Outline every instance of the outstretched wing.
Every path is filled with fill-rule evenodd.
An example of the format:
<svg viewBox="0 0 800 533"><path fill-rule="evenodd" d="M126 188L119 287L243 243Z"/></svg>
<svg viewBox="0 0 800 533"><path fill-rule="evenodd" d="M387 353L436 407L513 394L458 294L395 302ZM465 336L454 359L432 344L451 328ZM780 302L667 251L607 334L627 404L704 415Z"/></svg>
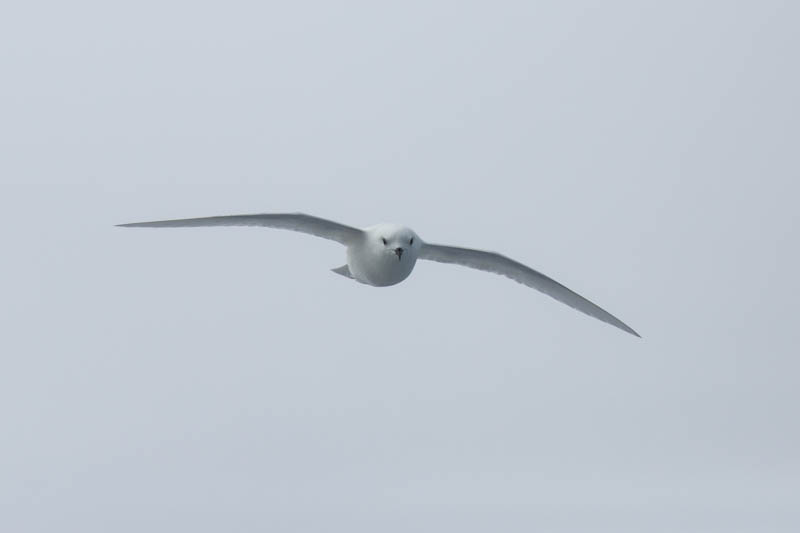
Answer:
<svg viewBox="0 0 800 533"><path fill-rule="evenodd" d="M362 230L325 219L300 213L284 213L282 214L260 214L221 216L121 224L118 226L125 227L187 227L210 226L259 226L297 231L336 241L342 244L346 245L362 235Z"/></svg>
<svg viewBox="0 0 800 533"><path fill-rule="evenodd" d="M419 258L444 263L457 264L484 271L499 274L544 293L565 304L575 309L636 336L641 336L620 320L590 301L547 276L525 265L497 253L464 248L424 243L421 248Z"/></svg>

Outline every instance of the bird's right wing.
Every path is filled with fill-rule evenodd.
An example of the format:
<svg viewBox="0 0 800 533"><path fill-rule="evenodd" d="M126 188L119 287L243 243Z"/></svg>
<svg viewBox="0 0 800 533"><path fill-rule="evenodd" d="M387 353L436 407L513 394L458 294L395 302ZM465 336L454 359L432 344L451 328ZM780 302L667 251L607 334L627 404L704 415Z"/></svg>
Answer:
<svg viewBox="0 0 800 533"><path fill-rule="evenodd" d="M122 227L187 227L210 226L259 226L297 231L336 241L342 244L347 245L363 235L362 230L329 220L300 213L279 213L277 214L260 214L221 216L157 221L121 224Z"/></svg>
<svg viewBox="0 0 800 533"><path fill-rule="evenodd" d="M549 277L523 264L497 253L465 248L424 243L421 248L419 258L444 263L457 264L484 271L502 275L527 286L535 289L579 311L625 331L639 337L635 331L620 320L590 301Z"/></svg>

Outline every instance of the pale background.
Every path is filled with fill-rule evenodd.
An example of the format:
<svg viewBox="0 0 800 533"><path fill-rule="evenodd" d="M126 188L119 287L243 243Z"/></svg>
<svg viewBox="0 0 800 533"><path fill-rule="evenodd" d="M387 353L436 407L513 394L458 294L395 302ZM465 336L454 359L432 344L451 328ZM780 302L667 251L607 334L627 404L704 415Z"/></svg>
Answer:
<svg viewBox="0 0 800 533"><path fill-rule="evenodd" d="M0 519L3 532L357 532L800 531L799 242L800 34L798 2L284 2L50 2L4 4L0 13ZM112 224L160 218L300 210L360 226L388 220L408 224L426 240L496 249L540 269L607 308L643 334L641 341L498 276L423 262L407 282L385 290L361 286L327 271L345 262L340 246L304 235L263 229L124 230Z"/></svg>

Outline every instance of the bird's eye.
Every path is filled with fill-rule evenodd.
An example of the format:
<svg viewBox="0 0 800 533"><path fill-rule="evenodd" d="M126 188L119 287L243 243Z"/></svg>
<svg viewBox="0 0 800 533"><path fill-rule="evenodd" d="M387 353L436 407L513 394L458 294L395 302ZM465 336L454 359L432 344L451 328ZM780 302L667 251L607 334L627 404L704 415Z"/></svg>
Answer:
<svg viewBox="0 0 800 533"><path fill-rule="evenodd" d="M387 240L383 237L381 237L381 239L384 245L387 245Z"/></svg>
<svg viewBox="0 0 800 533"><path fill-rule="evenodd" d="M413 245L414 239L413 237L412 237L409 242L410 245Z"/></svg>

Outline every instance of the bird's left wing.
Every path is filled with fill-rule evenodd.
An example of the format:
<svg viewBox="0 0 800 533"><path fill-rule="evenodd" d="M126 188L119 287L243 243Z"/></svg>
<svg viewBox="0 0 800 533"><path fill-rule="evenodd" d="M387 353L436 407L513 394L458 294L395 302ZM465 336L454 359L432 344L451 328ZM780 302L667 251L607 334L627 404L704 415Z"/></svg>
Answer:
<svg viewBox="0 0 800 533"><path fill-rule="evenodd" d="M119 226L126 227L186 227L209 226L259 226L283 229L301 232L336 241L342 244L347 245L357 239L363 234L362 230L329 220L300 213L278 213L274 214L258 214L223 216L157 221L123 224Z"/></svg>
<svg viewBox="0 0 800 533"><path fill-rule="evenodd" d="M421 248L419 258L444 263L457 264L484 271L499 274L544 293L565 304L575 309L638 337L638 333L617 318L590 301L547 276L525 265L497 253L465 248L424 243Z"/></svg>

